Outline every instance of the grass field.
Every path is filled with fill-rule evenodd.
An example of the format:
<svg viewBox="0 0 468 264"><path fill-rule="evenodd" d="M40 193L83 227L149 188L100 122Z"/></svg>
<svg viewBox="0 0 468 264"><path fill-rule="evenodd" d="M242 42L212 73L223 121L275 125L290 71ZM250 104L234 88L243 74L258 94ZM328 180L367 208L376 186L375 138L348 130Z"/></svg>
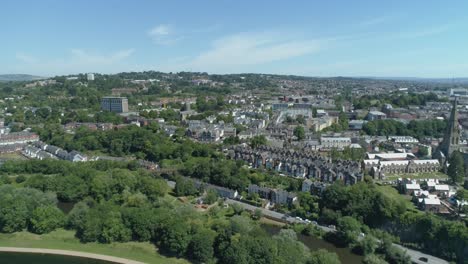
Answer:
<svg viewBox="0 0 468 264"><path fill-rule="evenodd" d="M449 177L445 174L440 172L429 172L427 173L420 173L400 174L396 174L398 175L390 174L386 175L385 180L397 180L398 178L402 178L421 179L427 179L425 178L432 179L446 179Z"/></svg>
<svg viewBox="0 0 468 264"><path fill-rule="evenodd" d="M386 196L394 200L401 201L402 201L406 204L408 209L411 210L415 209L415 205L411 202L412 197L408 195L403 195L398 192L394 187L390 186L386 185L388 186L378 186L377 188Z"/></svg>
<svg viewBox="0 0 468 264"><path fill-rule="evenodd" d="M87 243L81 243L74 236L75 231L71 231L60 229L44 235L38 235L27 232L19 232L11 234L0 234L0 246L7 247L18 247L39 248L54 249L69 250L93 253L107 255L139 261L150 264L164 264L168 263L182 264L189 263L187 260L174 258L165 257L159 254L155 246L147 242L138 242L116 243L109 244Z"/></svg>
<svg viewBox="0 0 468 264"><path fill-rule="evenodd" d="M7 160L26 160L28 159L19 153L3 153L1 154L0 155L0 159Z"/></svg>

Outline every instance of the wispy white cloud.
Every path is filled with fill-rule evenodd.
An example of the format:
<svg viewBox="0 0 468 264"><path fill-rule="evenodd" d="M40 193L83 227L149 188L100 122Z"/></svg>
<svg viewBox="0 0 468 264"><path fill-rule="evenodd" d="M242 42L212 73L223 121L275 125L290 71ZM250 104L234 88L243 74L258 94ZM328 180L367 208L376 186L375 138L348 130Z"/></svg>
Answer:
<svg viewBox="0 0 468 264"><path fill-rule="evenodd" d="M182 39L183 39L183 36L179 36L175 34L175 31L173 26L166 24L161 24L154 27L150 30L149 30L147 34L152 39L154 43L161 45L169 45L173 44Z"/></svg>
<svg viewBox="0 0 468 264"><path fill-rule="evenodd" d="M265 33L241 33L224 37L213 41L210 49L200 54L188 62L188 67L198 69L212 70L216 71L236 68L237 69L244 66L255 65L284 60L317 52L323 48L323 40L297 40L285 38L285 34Z"/></svg>

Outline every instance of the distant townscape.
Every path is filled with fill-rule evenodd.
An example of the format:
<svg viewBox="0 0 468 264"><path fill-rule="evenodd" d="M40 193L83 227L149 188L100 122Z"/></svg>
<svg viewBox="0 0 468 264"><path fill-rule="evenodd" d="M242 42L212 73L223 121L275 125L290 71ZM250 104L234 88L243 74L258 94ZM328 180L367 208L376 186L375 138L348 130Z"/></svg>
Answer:
<svg viewBox="0 0 468 264"><path fill-rule="evenodd" d="M461 82L422 79L320 78L263 74L238 74L216 75L191 72L169 73L150 71L109 74L90 73L39 79L26 76L5 76L0 83L0 176L0 232L10 233L27 229L40 235L61 228L67 228L82 242L106 242L151 241L167 256L185 258L198 263L257 263L240 260L256 254L272 254L287 261L261 263L340 263L337 255L303 249L289 233L322 238L341 247L348 247L366 263L426 263L464 262L468 257L468 177L468 86ZM37 204L24 209L24 214L13 216L6 205L21 190L32 193L21 202L33 204L28 197L36 196ZM272 236L258 230L271 221L289 227ZM56 208L57 198L60 203L71 203L75 206L69 213ZM306 262L318 257L331 257L331 262Z"/></svg>

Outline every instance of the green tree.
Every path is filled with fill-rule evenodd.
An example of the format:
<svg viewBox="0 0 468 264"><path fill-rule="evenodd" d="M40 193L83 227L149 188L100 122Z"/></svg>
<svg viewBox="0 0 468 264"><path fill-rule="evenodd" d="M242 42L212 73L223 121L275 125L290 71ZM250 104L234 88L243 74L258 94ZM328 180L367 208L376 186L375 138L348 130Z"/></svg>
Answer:
<svg viewBox="0 0 468 264"><path fill-rule="evenodd" d="M263 135L257 135L259 136L254 136L250 141L250 145L252 148L256 148L262 145L266 145L267 144L267 140L265 136Z"/></svg>
<svg viewBox="0 0 468 264"><path fill-rule="evenodd" d="M372 236L368 235L366 236L357 242L356 246L353 249L353 251L359 254L366 256L374 253L378 245L376 239Z"/></svg>
<svg viewBox="0 0 468 264"><path fill-rule="evenodd" d="M189 179L182 177L177 177L176 180L176 185L174 191L177 197L178 196L184 196L193 195L197 193L198 193L198 191L193 181Z"/></svg>
<svg viewBox="0 0 468 264"><path fill-rule="evenodd" d="M449 162L448 170L447 173L453 182L458 183L462 182L464 178L465 174L464 162L463 157L461 153L457 151L454 151L450 157Z"/></svg>
<svg viewBox="0 0 468 264"><path fill-rule="evenodd" d="M43 206L35 209L32 213L30 221L30 230L35 233L40 234L48 233L56 229L64 226L65 222L65 216L61 210L54 206Z"/></svg>
<svg viewBox="0 0 468 264"><path fill-rule="evenodd" d="M341 128L341 130L347 130L349 127L349 121L347 116L344 112L340 112L339 116L339 120L338 122Z"/></svg>
<svg viewBox="0 0 468 264"><path fill-rule="evenodd" d="M71 228L72 229L77 229L78 227L83 225L87 214L89 209L89 207L86 202L81 201L83 202L79 202L74 205L72 210L68 213L67 218L67 227Z"/></svg>
<svg viewBox="0 0 468 264"><path fill-rule="evenodd" d="M339 238L339 240L343 242L345 245L349 245L355 242L357 239L361 231L361 224L355 218L348 216L346 216L339 219L338 218L337 227L337 231L336 233Z"/></svg>
<svg viewBox="0 0 468 264"><path fill-rule="evenodd" d="M197 231L192 237L189 246L189 253L190 251L189 257L194 260L200 263L205 263L212 259L214 254L214 250L213 246L216 233L211 230L203 228L203 229Z"/></svg>
<svg viewBox="0 0 468 264"><path fill-rule="evenodd" d="M18 183L22 183L26 181L27 180L26 176L22 175L20 175L16 177L15 182Z"/></svg>
<svg viewBox="0 0 468 264"><path fill-rule="evenodd" d="M308 261L307 260L307 264L340 264L341 262L339 259L337 254L333 252L328 252L327 250L323 249L318 249L320 250L313 251Z"/></svg>
<svg viewBox="0 0 468 264"><path fill-rule="evenodd" d="M0 200L0 231L7 233L11 233L23 230L26 227L29 213L25 201L9 198L11 199L4 199Z"/></svg>
<svg viewBox="0 0 468 264"><path fill-rule="evenodd" d="M303 140L305 137L305 131L303 126L296 126L293 132L294 136L296 136L299 141Z"/></svg>
<svg viewBox="0 0 468 264"><path fill-rule="evenodd" d="M157 198L162 197L167 194L169 188L165 180L161 179L154 179L150 177L141 177L139 180L138 187L140 191L148 197L151 201L155 201Z"/></svg>
<svg viewBox="0 0 468 264"><path fill-rule="evenodd" d="M363 263L366 264L389 264L385 260L374 254L369 254L371 255L368 255L363 259Z"/></svg>
<svg viewBox="0 0 468 264"><path fill-rule="evenodd" d="M217 192L213 189L208 189L208 191L206 193L204 201L207 204L212 204L218 200L219 196Z"/></svg>
<svg viewBox="0 0 468 264"><path fill-rule="evenodd" d="M183 222L173 219L170 224L163 227L159 233L160 244L162 249L171 255L180 257L186 254L187 249L189 244L191 240L190 231L190 227L187 223Z"/></svg>

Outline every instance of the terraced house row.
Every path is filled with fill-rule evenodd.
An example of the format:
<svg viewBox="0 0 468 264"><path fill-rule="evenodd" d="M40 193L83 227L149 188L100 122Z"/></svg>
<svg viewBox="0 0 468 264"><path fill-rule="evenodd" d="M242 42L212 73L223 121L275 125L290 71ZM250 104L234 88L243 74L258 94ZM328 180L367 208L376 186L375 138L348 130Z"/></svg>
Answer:
<svg viewBox="0 0 468 264"><path fill-rule="evenodd" d="M359 162L343 160L334 160L321 156L315 152L310 151L286 149L275 147L263 146L253 149L247 146L236 146L228 150L228 156L233 159L238 160L242 160L248 163L255 168L260 168L277 171L283 174L294 177L303 178L313 178L323 182L327 182L342 181L347 184L353 184L363 180L363 174L361 169L361 165Z"/></svg>

